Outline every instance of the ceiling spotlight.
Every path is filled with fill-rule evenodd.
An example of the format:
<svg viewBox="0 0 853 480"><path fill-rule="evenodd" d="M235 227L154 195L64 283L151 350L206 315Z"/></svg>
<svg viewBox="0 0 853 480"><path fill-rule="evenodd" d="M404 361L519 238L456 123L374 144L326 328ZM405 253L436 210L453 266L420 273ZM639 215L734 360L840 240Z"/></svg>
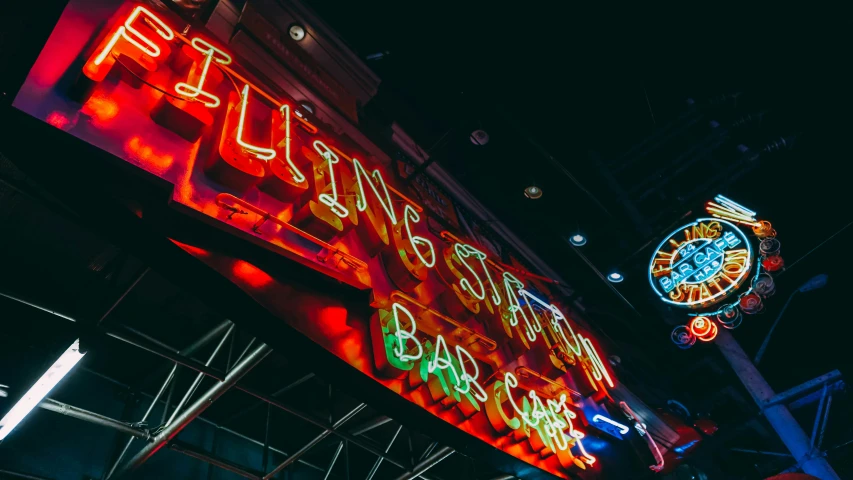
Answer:
<svg viewBox="0 0 853 480"><path fill-rule="evenodd" d="M470 139L473 144L482 146L487 144L489 141L489 136L487 132L481 129L479 129L472 132L470 136Z"/></svg>
<svg viewBox="0 0 853 480"><path fill-rule="evenodd" d="M530 199L537 199L541 197L543 193L542 189L534 185L532 185L525 188L524 193L525 196Z"/></svg>
<svg viewBox="0 0 853 480"><path fill-rule="evenodd" d="M291 38L295 41L299 42L305 38L306 34L304 27L298 24L292 24L289 28L289 34Z"/></svg>
<svg viewBox="0 0 853 480"><path fill-rule="evenodd" d="M572 236L571 236L569 240L572 245L579 247L584 245L588 242L585 236L581 234L576 234Z"/></svg>
<svg viewBox="0 0 853 480"><path fill-rule="evenodd" d="M610 282L615 283L619 283L623 281L625 277L621 274L617 272L613 272L608 275L607 278Z"/></svg>

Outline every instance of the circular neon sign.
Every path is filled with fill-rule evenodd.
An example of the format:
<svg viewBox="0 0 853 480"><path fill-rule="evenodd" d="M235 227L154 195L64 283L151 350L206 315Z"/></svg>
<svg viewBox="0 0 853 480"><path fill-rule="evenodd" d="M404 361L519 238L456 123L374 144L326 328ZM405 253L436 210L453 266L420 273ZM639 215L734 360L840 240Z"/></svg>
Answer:
<svg viewBox="0 0 853 480"><path fill-rule="evenodd" d="M749 240L739 228L725 220L714 218L701 218L674 231L659 244L652 257L649 267L649 282L662 301L681 307L697 309L716 304L735 292L745 281L753 267L753 254Z"/></svg>

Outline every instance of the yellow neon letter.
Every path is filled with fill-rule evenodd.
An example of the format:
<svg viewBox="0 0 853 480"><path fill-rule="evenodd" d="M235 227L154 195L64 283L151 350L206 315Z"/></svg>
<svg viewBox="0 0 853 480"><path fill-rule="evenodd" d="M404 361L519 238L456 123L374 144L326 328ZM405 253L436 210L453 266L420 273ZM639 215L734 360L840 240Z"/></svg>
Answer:
<svg viewBox="0 0 853 480"><path fill-rule="evenodd" d="M147 55L151 57L158 57L161 52L159 47L133 27L133 23L141 14L147 17L150 21L149 23L162 38L166 40L170 40L174 39L174 32L163 22L149 10L141 6L136 6L124 23L116 32L107 44L103 51L95 58L94 63L96 66L101 64L107 57L115 46L118 41L119 37L123 38Z"/></svg>
<svg viewBox="0 0 853 480"><path fill-rule="evenodd" d="M341 218L345 218L349 216L349 210L342 204L338 200L338 195L336 182L334 165L339 163L339 158L329 147L317 139L313 144L314 149L326 160L328 165L329 181L332 191L331 195L324 193L318 194L318 200L329 207L331 211Z"/></svg>

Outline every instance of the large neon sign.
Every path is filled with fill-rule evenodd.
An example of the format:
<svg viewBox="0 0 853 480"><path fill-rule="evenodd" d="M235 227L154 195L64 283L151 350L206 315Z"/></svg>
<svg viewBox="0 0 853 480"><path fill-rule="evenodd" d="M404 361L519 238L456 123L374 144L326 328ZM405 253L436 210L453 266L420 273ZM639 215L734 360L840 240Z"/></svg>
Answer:
<svg viewBox="0 0 853 480"><path fill-rule="evenodd" d="M717 336L718 326L730 329L736 328L742 321L742 313L752 314L762 310L762 299L772 295L775 289L772 273L781 269L784 263L779 255L779 243L770 222L757 220L755 212L719 194L705 206L712 218L700 218L675 230L657 246L649 264L649 281L652 288L662 301L675 306L691 309L690 320L686 325L675 327L671 336L674 343L682 348L688 348L698 342L710 342ZM760 241L757 253L753 251L752 242L737 225L751 227L753 233ZM730 303L729 298L736 296L736 301Z"/></svg>
<svg viewBox="0 0 853 480"><path fill-rule="evenodd" d="M72 15L63 15L31 75L50 66L51 56L70 49L64 37L87 38L77 45L82 71L74 87L67 91L28 81L15 106L37 117L66 119L49 123L124 159L173 186L172 203L191 215L358 289L372 291L373 316L363 319L365 338L356 348L339 354L370 354L370 362L349 362L371 378L455 426L525 461L565 478L571 471L600 469L594 444L584 431L590 423L582 411L618 411L611 394L617 383L599 347L566 307L548 296L547 280L491 256L482 248L451 232L428 229L427 211L389 176L386 168L295 108L297 101L264 84L241 66L238 56L201 29L185 36L170 13L127 2L114 14L106 31L93 30L104 18L79 23L92 0L71 0ZM84 113L106 103L116 106L110 115L79 129L74 127L87 121ZM244 261L229 272L235 284L256 270ZM246 288L261 289L274 282L270 275L244 281Z"/></svg>

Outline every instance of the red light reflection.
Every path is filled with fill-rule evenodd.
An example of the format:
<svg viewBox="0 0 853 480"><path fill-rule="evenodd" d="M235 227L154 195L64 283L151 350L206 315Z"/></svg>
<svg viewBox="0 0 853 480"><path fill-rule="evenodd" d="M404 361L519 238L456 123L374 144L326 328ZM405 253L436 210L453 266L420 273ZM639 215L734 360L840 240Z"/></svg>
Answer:
<svg viewBox="0 0 853 480"><path fill-rule="evenodd" d="M263 288L273 282L272 277L259 268L252 264L242 260L236 260L232 268L234 276L254 288Z"/></svg>
<svg viewBox="0 0 853 480"><path fill-rule="evenodd" d="M57 111L54 111L49 114L46 119L47 123L59 129L65 130L71 123L71 120L62 113Z"/></svg>
<svg viewBox="0 0 853 480"><path fill-rule="evenodd" d="M134 136L125 143L125 150L133 159L137 160L153 172L161 174L170 168L174 161L174 157L168 153L162 155L155 153L152 147L143 142L139 136Z"/></svg>
<svg viewBox="0 0 853 480"><path fill-rule="evenodd" d="M105 125L115 118L119 111L118 104L112 99L104 95L97 95L90 98L83 106L81 110L82 113L92 118L93 123L97 126Z"/></svg>

